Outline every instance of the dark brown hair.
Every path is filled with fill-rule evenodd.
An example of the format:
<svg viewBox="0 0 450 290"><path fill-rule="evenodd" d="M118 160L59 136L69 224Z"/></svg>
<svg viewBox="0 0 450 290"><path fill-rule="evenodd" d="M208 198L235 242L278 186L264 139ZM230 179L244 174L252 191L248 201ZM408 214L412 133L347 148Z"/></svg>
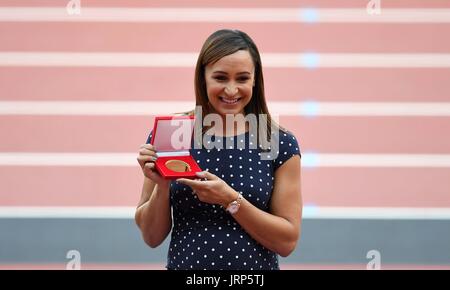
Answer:
<svg viewBox="0 0 450 290"><path fill-rule="evenodd" d="M267 115L267 128L262 128L267 134L267 140L270 140L271 126L276 125L269 113L265 97L262 64L259 52L253 40L244 32L237 30L222 29L215 32L208 37L202 47L197 61L195 73L195 84L196 106L202 106L203 117L210 113L213 113L213 108L210 106L207 93L205 75L205 67L210 64L214 63L225 56L230 55L240 50L247 50L250 54L255 68L254 85L251 99L244 109L246 115L251 113L256 115L263 114ZM257 125L259 131L259 120ZM190 114L194 114L193 110Z"/></svg>

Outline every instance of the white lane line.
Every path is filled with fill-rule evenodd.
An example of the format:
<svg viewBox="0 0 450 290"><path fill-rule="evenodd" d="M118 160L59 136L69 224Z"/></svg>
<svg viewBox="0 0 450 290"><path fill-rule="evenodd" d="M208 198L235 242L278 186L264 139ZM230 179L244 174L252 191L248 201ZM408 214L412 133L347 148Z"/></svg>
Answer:
<svg viewBox="0 0 450 290"><path fill-rule="evenodd" d="M323 167L376 167L389 168L393 167L416 168L450 168L450 154L340 154L316 153L302 152L302 167L310 168ZM44 153L4 152L0 152L0 166L97 166L128 167L137 167L136 153Z"/></svg>
<svg viewBox="0 0 450 290"><path fill-rule="evenodd" d="M66 116L80 115L109 116L149 116L156 113L161 114L172 114L178 112L188 111L193 109L195 105L195 101L74 101L0 101L0 115L28 115L45 116L49 115ZM281 102L274 101L268 103L269 108L273 116L303 116L307 117L320 116L422 116L447 117L450 116L450 102L314 102L310 101L302 102Z"/></svg>
<svg viewBox="0 0 450 290"><path fill-rule="evenodd" d="M406 8L396 9L382 8L380 14L373 15L367 12L365 5L361 5L361 8L329 9L301 8L133 8L121 7L103 8L81 7L80 12L71 14L62 4L61 7L0 7L0 21L7 22L143 22L175 22L250 23L291 22L296 23L300 22L307 23L450 23L450 9L446 8L420 9L410 9Z"/></svg>
<svg viewBox="0 0 450 290"><path fill-rule="evenodd" d="M50 207L24 206L20 207L14 206L2 206L0 209L0 218L92 218L125 219L133 218L136 207L100 207L96 206L88 207L65 207L61 206L57 207Z"/></svg>
<svg viewBox="0 0 450 290"><path fill-rule="evenodd" d="M0 165L3 166L138 166L136 159L137 155L132 153L23 153L19 152L19 153L14 152L6 153L2 152L0 155Z"/></svg>
<svg viewBox="0 0 450 290"><path fill-rule="evenodd" d="M172 114L178 112L193 110L195 106L195 101L188 102L182 101L0 101L0 115L79 115L118 116L122 115L129 116L149 116L155 114Z"/></svg>
<svg viewBox="0 0 450 290"><path fill-rule="evenodd" d="M102 52L0 52L0 66L16 67L27 66L50 67L191 67L195 66L198 54L194 52L178 53L128 53L122 52L118 53ZM264 67L295 68L368 68L450 68L450 54L440 53L265 53L261 55Z"/></svg>
<svg viewBox="0 0 450 290"><path fill-rule="evenodd" d="M310 101L308 102L291 102L280 102L268 103L273 106L274 113L279 112L279 115L322 116L450 116L450 102L318 102ZM299 112L292 111L295 107L299 108Z"/></svg>
<svg viewBox="0 0 450 290"><path fill-rule="evenodd" d="M305 206L303 209L303 219L350 219L393 220L450 220L450 208L417 208L395 207L321 207ZM61 206L57 207L19 206L2 206L0 209L0 218L53 218L108 219L133 219L136 207L67 207Z"/></svg>
<svg viewBox="0 0 450 290"><path fill-rule="evenodd" d="M96 53L58 52L0 52L0 66L42 66L65 67L194 67L199 53L116 53L100 52Z"/></svg>
<svg viewBox="0 0 450 290"><path fill-rule="evenodd" d="M411 220L418 219L422 220L426 219L435 220L450 220L450 208L417 208L395 207L311 207L305 206L303 214L304 218L317 219L374 219Z"/></svg>
<svg viewBox="0 0 450 290"><path fill-rule="evenodd" d="M315 167L373 167L390 168L394 167L417 168L450 168L450 154L339 154L317 153L306 153L302 153L302 166L314 168Z"/></svg>

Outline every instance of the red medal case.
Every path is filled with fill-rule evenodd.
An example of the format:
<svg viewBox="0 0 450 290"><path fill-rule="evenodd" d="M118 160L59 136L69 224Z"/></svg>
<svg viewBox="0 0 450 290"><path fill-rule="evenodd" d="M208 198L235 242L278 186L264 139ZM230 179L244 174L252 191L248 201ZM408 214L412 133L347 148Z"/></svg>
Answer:
<svg viewBox="0 0 450 290"><path fill-rule="evenodd" d="M189 178L197 178L196 173L202 171L190 153L191 142L193 133L195 119L194 116L157 116L155 119L152 137L150 143L156 147L158 157L155 163L157 171L166 179Z"/></svg>

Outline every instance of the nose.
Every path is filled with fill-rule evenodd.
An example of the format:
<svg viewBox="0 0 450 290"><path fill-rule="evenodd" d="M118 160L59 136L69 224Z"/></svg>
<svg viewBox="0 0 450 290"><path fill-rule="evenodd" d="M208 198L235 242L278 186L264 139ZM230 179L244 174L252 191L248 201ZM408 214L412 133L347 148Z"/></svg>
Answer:
<svg viewBox="0 0 450 290"><path fill-rule="evenodd" d="M232 85L227 85L224 90L227 95L232 96L236 95L238 92L238 88L236 86Z"/></svg>

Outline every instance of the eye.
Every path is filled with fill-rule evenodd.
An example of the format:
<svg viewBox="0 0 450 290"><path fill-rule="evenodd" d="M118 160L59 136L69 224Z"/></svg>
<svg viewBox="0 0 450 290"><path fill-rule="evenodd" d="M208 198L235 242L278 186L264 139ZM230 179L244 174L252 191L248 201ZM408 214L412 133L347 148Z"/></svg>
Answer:
<svg viewBox="0 0 450 290"><path fill-rule="evenodd" d="M239 82L244 83L248 81L249 79L249 77L241 77L236 80Z"/></svg>
<svg viewBox="0 0 450 290"><path fill-rule="evenodd" d="M221 82L221 81L225 81L228 79L224 76L214 76L213 78L218 81Z"/></svg>

